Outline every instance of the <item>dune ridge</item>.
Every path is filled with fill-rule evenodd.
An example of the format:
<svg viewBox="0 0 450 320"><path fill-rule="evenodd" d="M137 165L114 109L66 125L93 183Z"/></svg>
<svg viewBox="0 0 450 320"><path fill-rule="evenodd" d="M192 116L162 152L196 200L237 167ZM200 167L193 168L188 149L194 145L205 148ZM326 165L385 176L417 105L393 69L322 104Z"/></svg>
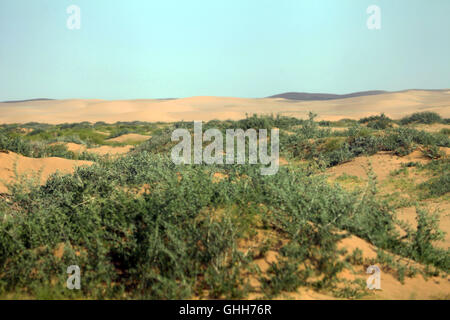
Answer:
<svg viewBox="0 0 450 320"><path fill-rule="evenodd" d="M88 121L92 122L101 121L112 123L119 121L137 121L162 122L203 120L207 121L215 119L222 120L230 119L235 120L245 118L246 114L280 114L302 118L306 118L309 111L313 111L319 115L318 120L336 120L344 118L357 119L367 116L383 113L395 120L414 112L427 111L437 112L444 117L450 117L450 90L411 90L405 91L353 97L342 99L311 101L300 101L281 98L243 98L202 96L168 100L128 100L110 101L94 99L84 100L80 99L64 100L41 100L11 103L0 103L0 123L15 123L40 122L52 124Z"/></svg>

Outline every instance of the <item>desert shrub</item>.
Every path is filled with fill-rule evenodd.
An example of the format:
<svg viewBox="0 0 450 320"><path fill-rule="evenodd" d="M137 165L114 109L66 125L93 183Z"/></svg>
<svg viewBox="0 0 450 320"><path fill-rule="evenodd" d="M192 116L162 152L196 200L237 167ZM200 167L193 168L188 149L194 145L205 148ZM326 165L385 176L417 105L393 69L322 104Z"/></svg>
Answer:
<svg viewBox="0 0 450 320"><path fill-rule="evenodd" d="M431 159L438 159L444 156L445 156L445 152L442 151L438 146L432 145L431 146L427 146L422 149L422 154L427 157Z"/></svg>
<svg viewBox="0 0 450 320"><path fill-rule="evenodd" d="M283 116L279 114L277 114L277 115L274 119L274 123L275 127L282 129L286 129L290 128L294 126L300 125L304 123L304 120L293 117Z"/></svg>
<svg viewBox="0 0 450 320"><path fill-rule="evenodd" d="M363 265L364 261L363 252L361 249L357 248L356 247L348 257L347 255L346 261L353 265Z"/></svg>
<svg viewBox="0 0 450 320"><path fill-rule="evenodd" d="M0 150L6 150L21 154L27 156L32 156L32 149L33 149L30 143L24 140L17 136L15 136L11 137L0 133Z"/></svg>
<svg viewBox="0 0 450 320"><path fill-rule="evenodd" d="M429 180L420 184L419 188L425 191L426 197L438 197L446 194L450 192L450 175L447 170L447 172L445 172L440 176Z"/></svg>
<svg viewBox="0 0 450 320"><path fill-rule="evenodd" d="M345 147L331 152L327 155L328 160L327 158L326 160L327 166L333 166L347 162L354 158L354 154L351 152L350 148L346 145L343 146Z"/></svg>
<svg viewBox="0 0 450 320"><path fill-rule="evenodd" d="M0 199L0 293L19 289L34 296L52 298L124 298L177 299L207 296L211 298L245 298L251 289L247 275L254 270L252 250L246 251L239 247L240 239L247 239L259 229L274 231L279 241L274 244L257 244L261 256L270 249L279 251L279 258L266 272L259 275L263 293L268 297L303 286L333 291L339 297L359 297L361 293L357 284L349 284L344 288L339 287L338 275L348 261L361 265L361 257L356 254L345 260L337 245L346 236L355 235L389 252L419 261L448 273L448 254L430 245L439 235L435 218L427 213L420 216L419 228L416 232L409 230L406 237L398 235L391 205L377 197L376 180L370 171L370 184L363 190L350 192L328 182L326 176L314 175L310 167L282 166L276 176L262 176L257 165L223 165L217 166L195 165L174 165L170 158L172 124L158 130L151 139L138 146L128 155L114 159L98 159L91 167L78 167L72 175L53 174L42 187L38 184L31 188L11 188L9 197ZM281 132L280 139L282 152L298 157L324 163L328 166L344 162L358 155L372 154L384 148L391 150L429 140L441 143L437 135L424 135L417 131L389 129L384 133L356 124L341 136L333 136L329 130L319 129L312 113L309 119L301 122L294 119L268 116L247 118L239 126L273 127L296 126L293 136ZM13 130L0 136L0 143L34 155L51 154L65 155L66 148L47 149L46 144L13 136ZM440 174L448 171L448 159L442 158L424 165L420 170L430 170L439 181L430 180L424 188L434 195L448 189L448 176ZM80 293L64 289L67 265L80 265L83 285ZM239 125L235 121L213 122L208 124L224 129ZM218 182L212 179L217 171L224 176ZM118 124L129 128L143 124ZM406 271L398 267L400 275Z"/></svg>
<svg viewBox="0 0 450 320"><path fill-rule="evenodd" d="M204 124L204 130L215 128L220 130L224 133L226 129L241 129L245 130L250 129L267 129L269 130L273 128L286 129L290 128L294 126L302 124L305 121L303 120L292 117L284 116L277 114L276 116L272 115L261 115L253 114L252 116L246 115L247 118L236 121L229 120L225 121L213 120L209 121ZM190 125L187 129L192 129L192 125Z"/></svg>
<svg viewBox="0 0 450 320"><path fill-rule="evenodd" d="M133 132L133 130L127 129L122 129L118 130L114 132L112 132L109 136L109 138L115 138L123 135L128 134Z"/></svg>
<svg viewBox="0 0 450 320"><path fill-rule="evenodd" d="M318 158L324 161L327 166L334 166L348 161L355 157L355 155L352 151L350 145L346 142L341 141L337 143L332 140L331 146L329 142L326 147L326 151L322 152L319 152Z"/></svg>
<svg viewBox="0 0 450 320"><path fill-rule="evenodd" d="M358 279L351 281L343 280L342 282L347 285L343 287L338 287L334 288L333 292L334 296L339 297L337 298L354 299L358 299L363 298L366 294L367 296L367 286L366 282L362 279Z"/></svg>
<svg viewBox="0 0 450 320"><path fill-rule="evenodd" d="M382 121L381 119L379 120L373 121L368 123L367 126L370 128L378 130L384 130L384 129L392 127L392 123L389 121L383 119Z"/></svg>
<svg viewBox="0 0 450 320"><path fill-rule="evenodd" d="M362 118L357 122L364 124L374 121L382 119L384 119L391 120L383 113L379 114L381 115L371 116Z"/></svg>
<svg viewBox="0 0 450 320"><path fill-rule="evenodd" d="M29 122L22 125L21 126L21 127L36 130L41 129L45 130L50 128L54 125L47 124L45 123Z"/></svg>
<svg viewBox="0 0 450 320"><path fill-rule="evenodd" d="M354 156L365 155L371 155L375 153L380 150L380 145L381 143L379 137L374 135L371 130L363 127L356 126L351 128L350 128L348 133L349 137L349 141L350 149Z"/></svg>
<svg viewBox="0 0 450 320"><path fill-rule="evenodd" d="M331 121L328 121L322 120L318 122L319 126L321 126L330 127L331 125Z"/></svg>
<svg viewBox="0 0 450 320"><path fill-rule="evenodd" d="M442 158L435 159L425 164L416 165L417 170L425 170L432 174L432 178L420 184L419 184L418 188L421 193L421 198L439 197L444 195L450 192L450 180L448 172L450 172L450 159L447 157L440 157Z"/></svg>
<svg viewBox="0 0 450 320"><path fill-rule="evenodd" d="M404 128L398 128L388 132L386 136L384 137L383 142L382 150L389 151L393 151L396 155L400 156L404 156L409 154L413 151L414 147L413 142L413 138L410 133L410 131Z"/></svg>
<svg viewBox="0 0 450 320"><path fill-rule="evenodd" d="M444 128L440 130L440 134L445 135L450 135L450 129L448 128Z"/></svg>
<svg viewBox="0 0 450 320"><path fill-rule="evenodd" d="M444 147L450 147L450 138L447 136L443 135L439 133L431 133L423 131L420 131L407 128L406 132L411 135L412 138L415 143L423 145L434 145Z"/></svg>
<svg viewBox="0 0 450 320"><path fill-rule="evenodd" d="M98 121L94 123L94 128L101 128L109 125L106 122L102 121Z"/></svg>
<svg viewBox="0 0 450 320"><path fill-rule="evenodd" d="M334 166L352 159L355 157L363 155L371 155L380 150L380 139L376 136L372 134L371 130L364 127L356 126L349 129L347 133L347 138L329 138L325 144L316 149L312 149L312 156L325 163L326 166Z"/></svg>
<svg viewBox="0 0 450 320"><path fill-rule="evenodd" d="M239 128L245 130L253 128L254 129L270 129L274 127L275 122L273 116L259 116L256 113L251 116L246 115L246 118L235 122L235 128Z"/></svg>
<svg viewBox="0 0 450 320"><path fill-rule="evenodd" d="M373 176L373 174L370 170L369 174L370 180L361 200L359 200L354 209L354 213L351 217L351 221L344 217L343 224L344 228L352 233L357 235L382 248L386 248L393 249L399 245L394 228L392 217L390 213L392 209L386 204L388 203L378 201L375 196L377 192L376 185L376 181Z"/></svg>
<svg viewBox="0 0 450 320"><path fill-rule="evenodd" d="M184 129L193 130L194 126L194 123L192 122L187 122L182 120L182 121L175 122L174 125L173 123L175 129Z"/></svg>
<svg viewBox="0 0 450 320"><path fill-rule="evenodd" d="M49 143L57 141L71 142L85 144L89 146L100 145L105 144L105 136L95 131L93 127L89 124L80 125L80 124L73 125L71 124L66 124L64 125L59 125L53 126L44 130L35 130L27 135L23 138L31 141L42 142L49 142Z"/></svg>
<svg viewBox="0 0 450 320"><path fill-rule="evenodd" d="M51 139L52 137L53 136L44 129L39 128L32 131L28 134L29 137L38 136L43 139Z"/></svg>
<svg viewBox="0 0 450 320"><path fill-rule="evenodd" d="M47 145L37 149L37 153L34 154L35 156L40 158L43 157L59 157L73 159L74 157L74 153L69 151L68 150L66 146L62 144L55 144L51 145Z"/></svg>
<svg viewBox="0 0 450 320"><path fill-rule="evenodd" d="M280 131L280 152L291 157L297 158L301 158L307 153L306 146L308 143L306 138L299 134L289 135L284 133L284 131Z"/></svg>
<svg viewBox="0 0 450 320"><path fill-rule="evenodd" d="M335 122L333 122L333 126L340 127L350 127L355 126L358 122L357 120L344 118L345 119L341 119Z"/></svg>
<svg viewBox="0 0 450 320"><path fill-rule="evenodd" d="M168 128L163 130L160 134L152 136L153 137L134 148L135 152L146 151L153 154L158 154L160 153L169 154L172 147L176 144L171 141L172 130Z"/></svg>
<svg viewBox="0 0 450 320"><path fill-rule="evenodd" d="M62 129L90 129L93 127L91 123L86 121L85 122L75 123L67 123L59 125L59 128Z"/></svg>
<svg viewBox="0 0 450 320"><path fill-rule="evenodd" d="M272 263L269 268L268 272L270 276L268 277L261 277L260 281L262 285L262 289L265 293L267 297L272 298L277 295L283 291L295 291L299 286L307 284L303 279L302 272L299 272L299 263L290 261L285 261Z"/></svg>
<svg viewBox="0 0 450 320"><path fill-rule="evenodd" d="M299 157L304 159L315 160L323 164L328 167L336 165L350 160L355 157L362 155L372 155L381 149L382 142L379 137L373 135L372 130L361 126L355 126L351 128L341 137L336 135L332 135L330 130L322 130L317 128L314 123L306 124L309 129L304 127L299 130L297 135L293 136L280 137L280 143L284 151L288 152L292 157ZM311 141L312 137L317 139Z"/></svg>
<svg viewBox="0 0 450 320"><path fill-rule="evenodd" d="M381 115L377 116L373 116L365 118L360 119L358 123L363 123L367 124L367 127L378 130L383 130L392 126L393 121L382 113Z"/></svg>
<svg viewBox="0 0 450 320"><path fill-rule="evenodd" d="M41 141L30 141L20 136L9 136L0 134L0 150L6 150L20 154L24 156L36 158L53 157L60 157L68 159L86 160L90 160L94 161L98 160L99 156L86 152L80 154L69 151L64 144L52 144ZM68 142L66 138L61 140ZM72 141L77 139L74 138Z"/></svg>
<svg viewBox="0 0 450 320"><path fill-rule="evenodd" d="M87 143L81 139L78 135L64 135L66 136L60 136L50 140L52 141L59 142L74 143L82 145L84 145Z"/></svg>
<svg viewBox="0 0 450 320"><path fill-rule="evenodd" d="M117 186L132 179L117 179L117 167L106 165L78 168L74 176L53 175L43 187L20 202L20 206L34 212L31 219L26 218L28 214L24 212L1 226L2 231L9 230L7 234L14 234L14 238L1 239L2 264L9 258L8 263L2 269L7 271L1 278L8 278L8 286L50 281L48 274L60 274L66 264L76 262L84 271L85 293L99 292L102 283L118 282L118 287L109 287L109 294L114 294L115 290L134 287L145 297L160 298L186 297L195 274L200 272L201 266L215 261L231 249L234 237L232 223L225 221L212 221L206 216L200 220L197 214L211 202L215 192L209 177L202 170L187 168L181 173L184 177L179 182L175 170L165 177L161 186L152 190L152 194L136 199ZM60 261L54 258L51 253L62 242L64 246L65 254ZM27 268L31 265L38 266L43 255L47 259L36 275L29 275ZM144 178L146 167L138 168L142 175L138 175L132 183ZM10 255L15 248L21 248L23 254ZM75 250L85 250L87 255L76 256ZM160 158L152 158L150 164L154 161L162 165ZM179 281L187 287L180 291ZM42 246L46 248L43 253L36 249ZM30 262L25 265L21 261L25 258ZM217 238L215 243L209 234ZM238 253L233 254L239 260Z"/></svg>
<svg viewBox="0 0 450 320"><path fill-rule="evenodd" d="M309 112L308 119L309 120L306 120L298 131L298 132L306 138L315 138L317 137L318 125L315 121L316 116L318 115L311 112Z"/></svg>
<svg viewBox="0 0 450 320"><path fill-rule="evenodd" d="M213 129L221 129L223 130L230 127L231 124L225 124L224 121L215 120L211 120L207 122L203 125L204 130Z"/></svg>
<svg viewBox="0 0 450 320"><path fill-rule="evenodd" d="M329 138L331 139L327 139L324 144L321 145L321 151L326 152L332 152L341 149L345 143L345 139L335 138Z"/></svg>
<svg viewBox="0 0 450 320"><path fill-rule="evenodd" d="M25 196L13 195L13 203L6 204L9 209L2 213L0 231L0 262L3 272L0 277L7 290L17 287L31 288L54 281L53 274L60 284L66 276L65 269L68 265L77 264L84 270L82 294L98 297L115 297L118 293L149 298L186 298L207 288L212 296L241 297L245 295L245 281L238 274L249 262L234 246L243 227L240 215L234 219L229 216L211 218L218 207L227 210L238 205L240 214L247 214L263 205L271 215L262 215L265 220L287 236L290 244L283 251L287 259L308 265L322 279L311 286L326 287L335 282L337 273L342 267L335 241L343 236L333 236L332 228L340 226L346 229L353 224L346 216L357 211L354 196L327 184L324 178L309 176L301 170L282 169L276 177L263 177L255 166L225 166L225 172L229 178L216 183L211 180L212 168L207 166L175 166L167 157L142 151L113 161L101 162L93 166L78 168L73 175L53 175L45 184ZM144 184L150 185L150 192L135 197L132 190ZM53 253L60 247L64 247L62 256L55 257ZM380 210L369 203L370 215ZM384 221L376 214L372 221ZM365 228L371 234L371 224ZM308 276L300 275L304 282ZM276 287L274 278L270 283ZM200 275L204 280L199 282Z"/></svg>
<svg viewBox="0 0 450 320"><path fill-rule="evenodd" d="M409 116L407 116L401 119L400 123L404 125L414 123L430 124L442 122L442 119L440 115L434 112L418 112L420 113L415 113Z"/></svg>
<svg viewBox="0 0 450 320"><path fill-rule="evenodd" d="M420 169L425 170L430 170L433 175L437 176L442 174L442 172L450 172L450 158L446 157L438 159L436 159L424 165L419 166Z"/></svg>
<svg viewBox="0 0 450 320"><path fill-rule="evenodd" d="M416 219L417 223L417 231L412 234L410 241L411 248L410 249L412 257L416 260L425 263L430 263L446 271L450 270L450 255L448 250L433 247L433 241L439 241L444 239L444 233L439 230L439 217L438 213L430 213L421 208L417 207L416 210L417 215ZM450 183L450 175L447 179L447 193Z"/></svg>

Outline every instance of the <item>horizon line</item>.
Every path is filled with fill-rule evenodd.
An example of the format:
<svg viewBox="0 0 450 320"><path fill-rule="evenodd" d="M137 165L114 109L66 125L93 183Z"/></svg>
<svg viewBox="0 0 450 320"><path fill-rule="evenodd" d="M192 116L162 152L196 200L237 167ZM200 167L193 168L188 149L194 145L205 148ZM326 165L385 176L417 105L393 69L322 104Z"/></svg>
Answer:
<svg viewBox="0 0 450 320"><path fill-rule="evenodd" d="M450 88L432 89L428 89L413 88L409 89L405 89L392 91L379 89L359 91L341 94L337 93L323 92L290 91L289 91L262 97L241 97L233 96L211 95L197 95L173 98L138 98L116 99L87 98L34 98L26 99L10 100L0 101L0 103L21 103L25 102L48 101L77 100L91 100L114 101L124 101L147 100L174 100L190 98L197 97L214 97L231 98L254 99L260 99L281 98L277 96L293 94L318 95L326 95L338 97L334 99L339 99L339 97L344 97L358 94L371 93L383 94L388 93L399 93L411 91L449 91ZM333 98L328 100L333 100Z"/></svg>

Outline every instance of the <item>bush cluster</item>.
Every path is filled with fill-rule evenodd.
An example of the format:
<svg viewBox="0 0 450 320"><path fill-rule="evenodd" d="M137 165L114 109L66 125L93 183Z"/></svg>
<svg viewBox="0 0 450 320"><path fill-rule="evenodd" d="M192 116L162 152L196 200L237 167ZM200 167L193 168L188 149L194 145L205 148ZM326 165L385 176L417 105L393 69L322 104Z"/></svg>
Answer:
<svg viewBox="0 0 450 320"><path fill-rule="evenodd" d="M409 116L407 116L401 119L400 122L403 125L414 123L428 124L439 123L443 121L442 117L438 114L434 112L418 112L420 113L415 113Z"/></svg>
<svg viewBox="0 0 450 320"><path fill-rule="evenodd" d="M347 253L338 249L338 241L353 234L388 252L420 262L445 273L450 272L450 256L448 250L436 248L432 243L442 238L436 215L417 207L417 229L405 228L401 235L391 206L377 197L376 182L371 173L368 186L363 190L349 192L337 185L330 184L323 175L314 175L310 167L296 166L282 166L276 176L262 176L257 165L231 165L215 166L197 165L175 166L170 159L172 129L182 127L191 128L189 123L180 122L155 128L144 123L124 124L120 130L128 130L134 125L153 130L153 137L135 148L130 154L114 159L98 159L91 167L78 167L72 175L53 174L44 185L19 182L11 185L9 194L0 196L0 294L16 291L37 297L64 298L120 298L177 299L198 297L221 298L245 298L253 289L250 274L257 278L266 297L272 298L284 291L294 291L300 286L333 291L337 297L360 297L362 290L361 283L352 283L342 288L338 275L350 260L359 265L365 263L357 251L343 259ZM320 127L311 112L308 121L278 116L254 116L238 121L209 121L204 127L215 126L223 130L230 128L286 128L280 132L281 151L284 156L312 160L326 167L338 164L362 155L370 155L383 150L404 156L420 145L434 160L422 167L436 176L420 186L429 197L440 196L450 192L448 158L435 156L439 146L449 147L449 137L443 134L433 134L404 127L380 129L363 124L389 122L384 116L373 117L357 123L350 121L351 125L346 131L332 131L333 122L325 129ZM35 157L53 155L73 157L64 146L51 146L24 138L14 127L4 127L0 139L0 148ZM82 291L65 290L68 265L79 265L82 271ZM265 273L253 261L264 257L269 250L276 250L279 256ZM254 243L251 247L242 246L242 240L254 239L258 232L276 233L277 239ZM105 123L83 124L66 126L64 130L87 130L110 127ZM54 128L32 124L40 137ZM399 265L398 270L399 277L409 272ZM389 261L388 255L383 253L385 261Z"/></svg>

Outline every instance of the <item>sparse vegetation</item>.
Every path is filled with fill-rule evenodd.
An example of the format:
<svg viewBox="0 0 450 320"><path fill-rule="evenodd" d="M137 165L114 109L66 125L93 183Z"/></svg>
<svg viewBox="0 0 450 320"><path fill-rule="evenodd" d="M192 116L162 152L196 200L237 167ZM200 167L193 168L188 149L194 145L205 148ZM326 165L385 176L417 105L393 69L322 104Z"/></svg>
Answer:
<svg viewBox="0 0 450 320"><path fill-rule="evenodd" d="M401 119L400 123L404 125L415 123L429 124L438 123L442 122L443 120L440 115L434 112L418 112L420 113L415 113L402 119Z"/></svg>
<svg viewBox="0 0 450 320"><path fill-rule="evenodd" d="M352 175L342 175L332 184L322 173L326 168L382 151L403 157L418 149L430 160L425 164L409 162L390 178L402 175L413 169L427 174L428 180L411 187L421 192L419 199L446 197L450 192L449 160L440 147L450 147L449 137L444 133L429 133L404 126L411 123L431 123L442 120L429 113L415 114L402 120L400 127L393 127L394 121L382 115L359 120L317 122L312 112L307 120L278 116L251 116L239 121L208 121L203 128L218 128L222 131L231 128L280 128L281 155L291 161L305 161L300 165L284 165L275 176L261 176L257 165L174 165L170 159L171 133L174 128L192 128L191 123L184 122L151 124L142 122L109 124L104 123L4 125L0 127L0 150L8 150L30 157L56 156L72 159L90 159L96 161L91 167L78 167L72 175L53 174L45 183L10 184L9 193L0 196L0 296L12 293L40 298L112 298L124 299L245 298L252 294L273 298L302 287L344 298L360 298L368 294L362 280L344 281L338 275L347 268L360 268L378 262L402 281L419 273L448 275L450 271L450 252L434 245L442 237L438 214L417 205L417 229L397 222L394 213L397 205L380 196L376 179L371 171L367 181ZM110 144L105 140L125 133L153 135L151 139L139 144L128 154L112 159L72 153L62 144L50 145L58 140L91 145ZM378 261L368 261L359 248L348 253L337 245L350 236L357 237L378 248ZM66 267L77 264L83 271L83 285L80 291L65 290ZM358 189L347 190L338 183L358 183ZM276 256L264 267L259 263L270 254ZM333 132L331 127L347 127L345 131ZM224 178L214 181L215 173ZM259 234L270 235L261 240Z"/></svg>
<svg viewBox="0 0 450 320"><path fill-rule="evenodd" d="M365 118L359 120L359 123L367 124L367 127L379 130L384 130L384 129L392 127L393 121L384 114L379 115L381 116L373 116Z"/></svg>

